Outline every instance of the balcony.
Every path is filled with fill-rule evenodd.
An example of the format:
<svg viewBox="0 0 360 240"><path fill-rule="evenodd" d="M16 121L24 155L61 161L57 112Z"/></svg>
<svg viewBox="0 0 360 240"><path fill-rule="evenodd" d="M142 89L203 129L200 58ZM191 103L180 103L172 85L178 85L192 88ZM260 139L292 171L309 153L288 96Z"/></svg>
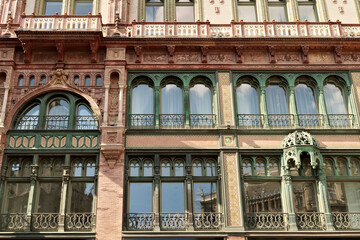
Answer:
<svg viewBox="0 0 360 240"><path fill-rule="evenodd" d="M267 128L266 123L268 126L268 128L275 129L281 129L294 128L299 127L309 129L327 129L331 128L336 129L350 129L355 127L355 116L352 114L330 114L326 115L320 114L300 114L296 115L288 114L271 114L267 115L259 114L238 114L238 127L242 129L260 129Z"/></svg>
<svg viewBox="0 0 360 240"><path fill-rule="evenodd" d="M188 115L182 114L162 114L158 115L152 114L129 114L129 128L134 129L152 129L156 128L167 129L197 128L215 128L216 124L216 114L192 114Z"/></svg>
<svg viewBox="0 0 360 240"><path fill-rule="evenodd" d="M325 230L325 217L323 213L313 212L305 212L303 213L296 213L297 224L300 231L301 230Z"/></svg>
<svg viewBox="0 0 360 240"><path fill-rule="evenodd" d="M50 231L54 232L61 231L91 231L95 229L95 215L92 213L68 213L63 216L57 213L33 213L32 215L22 214L0 214L1 223L0 226L0 230L3 232L29 232Z"/></svg>
<svg viewBox="0 0 360 240"><path fill-rule="evenodd" d="M102 26L101 15L50 15L52 16L46 15L36 15L21 15L20 28L21 30L42 31L102 31Z"/></svg>
<svg viewBox="0 0 360 240"><path fill-rule="evenodd" d="M192 229L197 230L217 230L221 228L223 223L222 217L222 213L208 212L204 213L195 213L191 214L185 213L161 213L157 214L151 213L131 213L127 214L127 229L133 231L151 231L155 230L156 222L158 218L159 220L160 230L163 231L175 230L180 231L188 231ZM189 216L192 215L192 217Z"/></svg>
<svg viewBox="0 0 360 240"><path fill-rule="evenodd" d="M196 37L217 38L242 38L265 37L312 37L316 38L327 37L360 37L360 24L343 24L340 22L268 22L232 22L229 24L212 24L209 22L196 22L192 23L178 22L138 22L134 21L130 24L119 24L121 23L103 25L101 15L35 15L21 15L20 30L33 31L101 31L105 36L140 37L187 37L192 38Z"/></svg>
<svg viewBox="0 0 360 240"><path fill-rule="evenodd" d="M258 212L260 213L247 213L247 226L249 229L266 230L284 230L288 229L288 214L282 213L273 212L267 213L262 213Z"/></svg>
<svg viewBox="0 0 360 240"><path fill-rule="evenodd" d="M332 218L334 226L336 230L359 230L360 228L360 213L356 212L352 213L344 212L334 212L336 213L332 213Z"/></svg>

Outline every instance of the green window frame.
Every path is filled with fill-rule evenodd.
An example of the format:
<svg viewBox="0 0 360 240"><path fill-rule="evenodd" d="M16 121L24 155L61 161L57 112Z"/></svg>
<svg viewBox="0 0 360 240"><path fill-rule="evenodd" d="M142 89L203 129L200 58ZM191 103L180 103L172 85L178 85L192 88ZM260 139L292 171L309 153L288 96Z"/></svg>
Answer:
<svg viewBox="0 0 360 240"><path fill-rule="evenodd" d="M242 20L245 22L256 22L258 21L257 10L256 0L237 0L237 17L238 21ZM244 18L244 14L249 14L250 16Z"/></svg>

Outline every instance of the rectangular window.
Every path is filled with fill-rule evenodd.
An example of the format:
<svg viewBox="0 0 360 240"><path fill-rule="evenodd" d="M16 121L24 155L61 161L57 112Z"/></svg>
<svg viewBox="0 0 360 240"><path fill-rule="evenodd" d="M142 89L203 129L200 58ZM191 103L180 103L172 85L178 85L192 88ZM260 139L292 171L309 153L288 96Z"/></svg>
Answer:
<svg viewBox="0 0 360 240"><path fill-rule="evenodd" d="M45 4L45 15L55 15L55 13L61 14L62 12L62 1L46 1Z"/></svg>
<svg viewBox="0 0 360 240"><path fill-rule="evenodd" d="M7 186L5 205L5 213L26 213L29 195L30 184L28 183L8 183Z"/></svg>
<svg viewBox="0 0 360 240"><path fill-rule="evenodd" d="M245 204L247 213L254 213L263 212L261 213L275 212L282 213L281 190L281 186L280 182L263 182L259 183L251 182L244 182L244 188L246 197Z"/></svg>
<svg viewBox="0 0 360 240"><path fill-rule="evenodd" d="M327 184L330 207L332 212L360 212L360 198L359 194L360 188L360 183L356 182L328 182Z"/></svg>
<svg viewBox="0 0 360 240"><path fill-rule="evenodd" d="M194 212L197 213L202 213L217 212L217 200L216 187L216 183L214 182L196 182L198 183L194 183Z"/></svg>
<svg viewBox="0 0 360 240"><path fill-rule="evenodd" d="M286 22L287 20L286 8L286 4L285 1L281 0L268 0L269 18L270 21L274 20L278 22Z"/></svg>
<svg viewBox="0 0 360 240"><path fill-rule="evenodd" d="M162 189L161 187L162 194L161 203L162 213L183 213L185 212L184 207L184 198L185 200L184 191L184 183L182 182L163 182L162 185Z"/></svg>
<svg viewBox="0 0 360 240"><path fill-rule="evenodd" d="M315 1L311 0L298 0L298 5L300 21L304 21L306 20L310 22L316 22L317 20L316 8Z"/></svg>
<svg viewBox="0 0 360 240"><path fill-rule="evenodd" d="M316 193L315 184L312 182L293 182L293 191L295 210L296 213L307 212L318 212L318 208L317 204Z"/></svg>
<svg viewBox="0 0 360 240"><path fill-rule="evenodd" d="M129 213L151 213L152 211L152 183L137 183L131 182L133 183L130 183L129 206Z"/></svg>
<svg viewBox="0 0 360 240"><path fill-rule="evenodd" d="M147 0L146 3L146 21L151 22L163 22L164 20L164 5L163 0Z"/></svg>
<svg viewBox="0 0 360 240"><path fill-rule="evenodd" d="M193 22L195 21L194 10L194 4L193 0L177 0L176 3L176 20L179 22Z"/></svg>
<svg viewBox="0 0 360 240"><path fill-rule="evenodd" d="M93 202L95 186L93 182L74 182L70 185L72 186L71 197L71 210L70 208L71 213L88 213L93 211Z"/></svg>
<svg viewBox="0 0 360 240"><path fill-rule="evenodd" d="M255 0L238 0L238 18L239 20L243 20L245 22L255 22L257 21L256 6Z"/></svg>
<svg viewBox="0 0 360 240"><path fill-rule="evenodd" d="M93 3L92 1L76 1L75 6L75 14L78 15L86 15L90 13L92 13Z"/></svg>

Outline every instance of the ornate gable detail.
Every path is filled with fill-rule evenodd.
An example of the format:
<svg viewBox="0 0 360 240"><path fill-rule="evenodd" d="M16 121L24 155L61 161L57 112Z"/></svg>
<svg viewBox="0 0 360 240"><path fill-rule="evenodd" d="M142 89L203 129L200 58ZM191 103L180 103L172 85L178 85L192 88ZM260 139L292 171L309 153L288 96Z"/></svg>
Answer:
<svg viewBox="0 0 360 240"><path fill-rule="evenodd" d="M61 69L57 69L57 70L50 74L51 78L51 82L50 80L49 85L62 85L71 87L68 81L68 73Z"/></svg>
<svg viewBox="0 0 360 240"><path fill-rule="evenodd" d="M282 143L282 147L285 148L286 148L299 145L311 145L317 147L319 147L319 143L318 142L310 133L303 131L294 131L294 132L289 134L288 136L283 139Z"/></svg>

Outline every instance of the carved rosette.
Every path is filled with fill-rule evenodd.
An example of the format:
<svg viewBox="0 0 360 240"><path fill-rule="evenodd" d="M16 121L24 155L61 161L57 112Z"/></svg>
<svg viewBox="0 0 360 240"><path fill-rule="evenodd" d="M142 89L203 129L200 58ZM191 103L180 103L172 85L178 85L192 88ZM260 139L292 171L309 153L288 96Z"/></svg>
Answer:
<svg viewBox="0 0 360 240"><path fill-rule="evenodd" d="M318 142L310 133L303 131L294 131L294 132L289 134L286 138L283 139L282 143L282 147L284 148L291 147L297 145L312 145L316 147L319 147L319 143Z"/></svg>

